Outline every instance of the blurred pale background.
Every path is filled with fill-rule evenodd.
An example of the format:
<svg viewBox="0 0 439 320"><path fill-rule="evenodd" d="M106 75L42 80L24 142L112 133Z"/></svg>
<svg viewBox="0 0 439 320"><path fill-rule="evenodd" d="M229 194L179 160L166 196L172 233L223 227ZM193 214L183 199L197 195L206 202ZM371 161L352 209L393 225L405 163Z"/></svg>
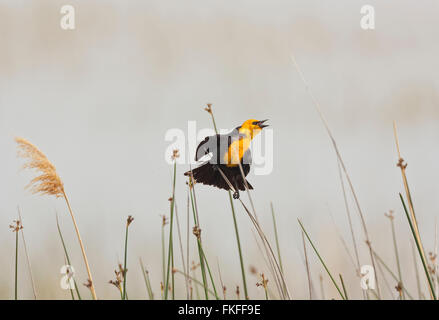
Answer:
<svg viewBox="0 0 439 320"><path fill-rule="evenodd" d="M21 160L17 159L14 136L25 137L40 147L57 167L75 210L100 298L120 298L117 290L108 283L118 262L122 260L125 218L130 214L135 218L130 233L128 286L130 298L147 298L138 260L141 256L150 273L155 294L159 297L161 273L160 214L169 214L172 168L164 160L164 152L169 143L164 140L165 131L171 127L186 130L187 120L196 120L199 128L211 127L209 115L201 108L212 101L218 125L230 129L248 118L269 119L274 132L274 171L268 176L249 175L258 214L268 235L273 239L269 202L273 201L277 215L281 247L286 275L293 298L308 298L301 239L297 218L301 218L334 273L343 273L351 296L361 298L360 285L333 222L352 250L334 151L308 95L289 57L293 52L321 104L335 135L353 181L369 226L373 245L395 271L389 223L383 212L394 208L403 269L409 290L416 295L408 228L398 197L402 187L392 132L392 120L398 120L402 152L409 164L408 173L426 251L433 250L435 219L438 215L439 67L439 30L437 23L439 8L437 1L371 1L202 1L36 1L2 0L0 4L0 244L0 299L13 298L15 237L7 227L16 217L17 204L22 208L25 231L39 298L69 298L69 293L61 289L59 269L64 264L63 251L56 231L55 210L59 213L64 233L81 284L87 278L70 218L62 201L47 197L33 196L23 189L32 175L20 170ZM199 185L197 192L204 243L217 278L217 260L230 298L241 279L231 213L226 192ZM253 239L253 228L241 207L236 205L247 268L252 265L268 273ZM336 297L336 293L310 247L309 254L316 299L320 297L318 278L322 273L327 298ZM189 166L177 167L177 200L181 224L186 218L186 185L182 174ZM61 4L72 4L76 10L76 31L63 31L59 25ZM360 7L365 4L375 5L376 30L366 32L360 28ZM33 298L24 257L20 255L19 298ZM351 208L360 247L362 264L369 264L357 213ZM257 279L247 274L251 298L264 298L263 290L255 286ZM184 282L178 274L179 297L184 298ZM383 283L381 290L391 298Z"/></svg>

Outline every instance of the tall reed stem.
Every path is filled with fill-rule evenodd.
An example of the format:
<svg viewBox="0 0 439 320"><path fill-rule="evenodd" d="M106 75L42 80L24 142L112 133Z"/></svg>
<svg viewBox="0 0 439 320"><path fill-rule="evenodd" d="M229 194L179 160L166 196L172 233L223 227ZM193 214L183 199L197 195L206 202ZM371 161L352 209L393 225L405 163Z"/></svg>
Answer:
<svg viewBox="0 0 439 320"><path fill-rule="evenodd" d="M346 298L343 294L336 282L331 273L327 267L324 261L321 257L318 251L314 245L308 234L305 229L301 221L298 218L298 222L300 226L306 237L310 243L312 247L318 258L322 264L324 268L328 274L330 278L337 290L343 300L347 299Z"/></svg>
<svg viewBox="0 0 439 320"><path fill-rule="evenodd" d="M273 225L275 237L277 251L279 262L280 268L283 274L283 271L284 273L282 262L279 243L277 226L276 221L275 214L272 201L271 203L270 201L271 214L272 212Z"/></svg>
<svg viewBox="0 0 439 320"><path fill-rule="evenodd" d="M125 242L124 251L124 258L123 277L123 289L122 300L126 300L128 299L126 289L127 276L126 278L127 272L127 262L128 242L128 234L129 226L134 219L133 220L132 216L128 216L126 224Z"/></svg>
<svg viewBox="0 0 439 320"><path fill-rule="evenodd" d="M15 287L15 294L14 296L16 301L18 298L18 244L19 246L18 239L18 234L19 230L16 230L15 249Z"/></svg>
<svg viewBox="0 0 439 320"><path fill-rule="evenodd" d="M175 299L174 286L174 273L171 269L174 264L173 259L173 224L174 214L175 196L176 174L176 161L174 161L173 178L172 195L170 213L170 226L168 256L167 266L166 279L164 291L164 298L166 301L168 297L169 283L169 279L171 271L172 271L172 298Z"/></svg>
<svg viewBox="0 0 439 320"><path fill-rule="evenodd" d="M422 254L422 244L420 243L420 239L416 236L416 232L413 221L411 221L406 205L402 196L401 193L399 195L410 226L418 251L420 255L423 266L428 282L431 296L432 296L432 300L436 300L436 297L434 287L429 273L428 266L427 262L425 258Z"/></svg>
<svg viewBox="0 0 439 320"><path fill-rule="evenodd" d="M63 248L65 256L65 260L70 267L71 264L70 259L68 253L67 248L65 244L64 239L62 235L61 229L59 223L58 216L56 213L56 220L57 228L60 238ZM76 282L75 278L73 278L74 283L76 292L79 300L81 300L81 296L77 285ZM74 290L70 289L72 297L73 300L74 298L73 291Z"/></svg>
<svg viewBox="0 0 439 320"><path fill-rule="evenodd" d="M294 56L295 55L291 55L292 62L300 77L306 89L323 124L330 139L338 159L340 165L343 170L356 205L357 210L360 217L361 222L363 229L365 240L369 250L369 254L373 268L375 269L375 260L373 254L372 244L369 235L363 212L360 206L359 200L355 191L354 187L347 170L343 160L336 141L331 131L328 123L321 109L318 101L314 95L310 87L305 79L304 75L297 62ZM378 297L380 297L380 290L377 272L375 272L375 276L377 292Z"/></svg>
<svg viewBox="0 0 439 320"><path fill-rule="evenodd" d="M410 214L409 221L413 230L413 236L415 237L415 241L419 251L424 265L427 261L423 245L421 239L416 217L413 203L407 179L406 172L407 165L404 160L401 156L398 137L397 132L396 121L394 121L393 126L396 148L397 149L398 161L397 166L401 169L401 173L403 181L405 191L408 202L408 206ZM434 289L430 285L430 296L435 299ZM432 281L427 273L427 278L430 283ZM402 195L401 200L403 201Z"/></svg>
<svg viewBox="0 0 439 320"><path fill-rule="evenodd" d="M239 230L236 217L235 208L234 206L231 192L228 189L229 200L231 208L236 238L239 257L240 263L241 273L244 291L245 297L247 299L249 299L247 285L245 269L243 256L241 247L241 243L240 239ZM218 134L218 131L212 109L212 105L211 104L207 104L207 108L205 109L211 116L212 121L216 134Z"/></svg>
<svg viewBox="0 0 439 320"><path fill-rule="evenodd" d="M96 291L95 293L95 288L92 277L88 261L84 246L82 241L75 217L73 212L68 198L65 192L61 191L66 203L74 225L75 230L81 249L81 250L86 267L87 272L89 280L90 288L91 293L94 300L97 300Z"/></svg>
<svg viewBox="0 0 439 320"><path fill-rule="evenodd" d="M28 252L26 243L23 229L21 229L22 240L25 254L31 282L34 298L36 301L37 297L36 288L33 275L32 268ZM17 208L19 219L22 223L21 211L19 207L17 205Z"/></svg>
<svg viewBox="0 0 439 320"><path fill-rule="evenodd" d="M202 275L203 285L206 300L210 299L209 298L208 291L208 286L205 267L205 260L203 254L201 238L201 231L197 212L197 208L195 203L194 186L193 177L191 172L189 179L189 189L192 208L195 227L194 226L193 232L196 237L197 241L197 246L199 255L200 263L200 267ZM197 293L198 295L198 290Z"/></svg>

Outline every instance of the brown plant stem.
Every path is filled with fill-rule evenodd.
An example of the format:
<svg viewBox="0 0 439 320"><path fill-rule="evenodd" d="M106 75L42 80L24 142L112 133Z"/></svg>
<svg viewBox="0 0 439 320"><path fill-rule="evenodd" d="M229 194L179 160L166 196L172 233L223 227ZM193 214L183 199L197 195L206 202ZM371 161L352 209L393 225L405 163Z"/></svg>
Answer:
<svg viewBox="0 0 439 320"><path fill-rule="evenodd" d="M68 198L64 190L62 192L62 196L63 196L65 200L70 214L74 225L75 230L81 249L81 250L86 267L87 272L89 280L90 288L91 293L94 300L97 300L96 291L95 293L95 288L92 277L88 261L85 251L85 250L80 234L76 221L75 217Z"/></svg>

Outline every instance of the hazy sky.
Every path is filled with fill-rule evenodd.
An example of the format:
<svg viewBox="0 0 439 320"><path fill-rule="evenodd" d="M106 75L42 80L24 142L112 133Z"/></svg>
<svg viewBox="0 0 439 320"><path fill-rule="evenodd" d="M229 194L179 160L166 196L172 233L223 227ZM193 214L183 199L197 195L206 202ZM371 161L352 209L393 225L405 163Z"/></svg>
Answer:
<svg viewBox="0 0 439 320"><path fill-rule="evenodd" d="M0 298L10 298L13 293L14 236L7 227L16 217L17 204L22 208L26 236L40 297L69 298L68 293L59 288L59 269L65 263L55 224L55 209L59 215L79 278L85 280L85 272L70 218L62 200L32 195L23 189L33 175L19 170L22 163L16 156L15 136L22 136L37 145L57 167L75 211L95 278L98 295L103 298L118 298L118 292L107 283L113 276L113 270L122 258L125 218L130 214L134 216L130 237L129 282L132 297L144 298L145 292L137 257L142 257L150 272L158 296L161 271L160 214L168 214L172 167L165 162L165 134L171 127L187 131L188 121L196 121L197 129L212 128L210 116L203 109L208 101L212 103L218 126L232 129L248 118L269 119L273 134L274 166L271 175L255 176L252 171L248 177L255 189L252 193L258 215L269 236L273 235L269 205L272 200L277 213L281 246L293 297L307 297L307 284L300 251L302 246L297 217L301 218L334 270L345 272L352 291L360 298L361 293L347 255L335 230L331 215L351 249L351 245L334 150L302 81L290 61L293 53L319 102L337 140L371 230L372 243L393 262L389 223L383 212L394 208L407 274L412 272L407 224L397 194L403 191L393 139L392 120L398 121L402 154L409 164L408 174L427 250L433 250L434 222L439 210L438 185L439 98L438 93L439 49L437 19L439 12L438 1L424 1L422 6L412 1L366 1L375 7L375 30L361 30L360 25L362 1L205 1L68 1L76 9L76 30L60 29L60 1L0 1L0 148L2 152L0 172ZM231 288L240 283L239 263L227 192L197 185L197 197L204 240L212 266L218 260L227 286ZM236 201L246 263L264 269L253 237L253 227ZM176 199L182 227L186 228L186 187L184 173L190 166L178 164ZM352 205L351 209L364 263L369 263L357 213ZM20 270L22 277L20 297L32 298L23 255ZM323 270L311 253L315 286ZM251 285L252 297L263 297L263 292ZM326 281L328 296L334 295L330 283ZM250 283L258 281L249 275Z"/></svg>

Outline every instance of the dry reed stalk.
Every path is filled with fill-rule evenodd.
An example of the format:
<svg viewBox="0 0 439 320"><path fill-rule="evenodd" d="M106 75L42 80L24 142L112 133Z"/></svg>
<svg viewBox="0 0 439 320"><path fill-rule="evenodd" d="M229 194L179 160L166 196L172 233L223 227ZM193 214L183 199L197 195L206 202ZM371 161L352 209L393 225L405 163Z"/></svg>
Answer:
<svg viewBox="0 0 439 320"><path fill-rule="evenodd" d="M180 227L178 212L177 205L175 202L175 212L177 227L178 234L179 244L181 255L183 270L187 271L186 270L186 265L184 257L184 253L182 239ZM187 299L189 299L189 283L187 278L185 278L185 282L187 294Z"/></svg>
<svg viewBox="0 0 439 320"><path fill-rule="evenodd" d="M226 300L226 293L227 289L223 282L221 272L219 262L217 258L217 265L219 277L220 281L223 294L223 299Z"/></svg>
<svg viewBox="0 0 439 320"><path fill-rule="evenodd" d="M397 166L400 168L404 186L405 191L408 202L408 206L413 227L416 239L419 245L419 250L421 255L421 259L425 262L427 261L423 245L421 239L420 235L417 221L412 200L407 178L406 173L407 164L401 156L398 136L397 131L396 121L393 121L393 127L394 135L398 158ZM431 298L433 298L433 292L429 286L430 294Z"/></svg>
<svg viewBox="0 0 439 320"><path fill-rule="evenodd" d="M418 298L420 301L423 297L423 294L421 289L419 271L416 256L415 246L412 239L411 241L410 241L410 242L414 268L415 272L416 285L417 285Z"/></svg>
<svg viewBox="0 0 439 320"><path fill-rule="evenodd" d="M320 105L318 101L314 95L310 87L305 79L304 75L299 66L293 54L291 58L293 64L301 79L308 93L321 120L330 139L340 164L343 170L356 205L357 210L359 214L362 226L366 244L369 250L369 254L373 268L375 269L375 261L372 250L372 245L370 240L368 231L363 212L360 206L359 201L346 167L342 158L335 139L331 131L328 123L321 110ZM377 273L375 273L376 286L377 290L378 297L380 297L380 291Z"/></svg>
<svg viewBox="0 0 439 320"><path fill-rule="evenodd" d="M19 150L18 155L28 161L23 166L22 168L33 169L41 173L41 174L31 180L31 182L26 186L33 194L52 195L56 197L64 198L73 222L75 230L81 249L81 250L86 267L89 279L88 285L92 293L93 299L97 299L94 285L90 269L83 242L81 238L74 214L67 196L64 189L64 185L56 170L55 166L50 162L44 153L40 151L37 147L25 139L17 137L15 140L18 145Z"/></svg>
<svg viewBox="0 0 439 320"><path fill-rule="evenodd" d="M174 268L173 272L176 273L178 273L182 275L189 280L190 280L199 285L205 288L210 294L215 295L215 292L210 289L207 287L201 282L194 277L191 276L180 270Z"/></svg>
<svg viewBox="0 0 439 320"><path fill-rule="evenodd" d="M240 172L243 179L245 188L248 195L249 199L253 212L253 218L255 227L261 231L259 233L260 235L267 253L272 253L267 255L272 266L274 271L277 269L278 273L275 272L275 280L277 280L285 296L287 296L290 300L290 295L284 278L284 274L280 264L276 259L270 244L268 240L263 232L258 220L256 214L255 208L250 194L250 190L247 183L241 163L239 163ZM239 199L244 208L246 209L250 216L252 215L250 213L244 204L241 199ZM220 171L224 178L225 175ZM228 182L230 187L230 182Z"/></svg>
<svg viewBox="0 0 439 320"><path fill-rule="evenodd" d="M389 212L384 214L389 219L391 226L393 244L395 253L395 257L397 266L398 276L398 280L397 289L402 288L403 284L402 277L401 267L398 248L397 244L395 227L394 224L394 219L393 210L389 210ZM398 290L403 301L404 299L405 301L405 295L403 290Z"/></svg>
<svg viewBox="0 0 439 320"><path fill-rule="evenodd" d="M37 296L35 284L34 280L33 275L32 269L28 252L26 243L23 229L21 229L21 232L23 244L24 249L27 263L30 277L31 281L34 298L34 300L37 300ZM20 222L21 221L23 221L21 216L21 212L19 207L17 205L18 214Z"/></svg>
<svg viewBox="0 0 439 320"><path fill-rule="evenodd" d="M240 261L240 265L244 292L246 299L249 299L246 276L245 271L244 261L242 251L239 230L236 217L235 208L234 206L231 192L228 190L229 201L231 208L233 221L234 223L235 234L237 243L237 247ZM216 134L219 134L216 124L215 118L213 114L212 108L212 104L208 103L206 109L205 107L205 111L209 113L211 117Z"/></svg>
<svg viewBox="0 0 439 320"><path fill-rule="evenodd" d="M261 239L267 254L268 259L271 267L273 271L275 282L281 296L285 299L291 299L291 297L285 281L284 277L272 248L269 242L255 216L248 209L240 198L238 199L254 225ZM221 169L222 168L217 168L225 181L228 185L233 192L237 191L235 189ZM239 164L241 171L242 176L243 172L241 164Z"/></svg>
<svg viewBox="0 0 439 320"><path fill-rule="evenodd" d="M274 232L276 243L277 251L279 262L280 267L283 273L284 271L281 256L280 247L279 243L277 226L273 204L274 203L270 202L270 206L272 215Z"/></svg>
<svg viewBox="0 0 439 320"><path fill-rule="evenodd" d="M351 236L354 249L355 258L356 266L356 273L358 277L360 274L360 267L361 269L358 250L352 221L349 207L346 194L342 173L339 160L337 159L338 168L339 176L343 193L343 196L345 208L348 220Z"/></svg>

